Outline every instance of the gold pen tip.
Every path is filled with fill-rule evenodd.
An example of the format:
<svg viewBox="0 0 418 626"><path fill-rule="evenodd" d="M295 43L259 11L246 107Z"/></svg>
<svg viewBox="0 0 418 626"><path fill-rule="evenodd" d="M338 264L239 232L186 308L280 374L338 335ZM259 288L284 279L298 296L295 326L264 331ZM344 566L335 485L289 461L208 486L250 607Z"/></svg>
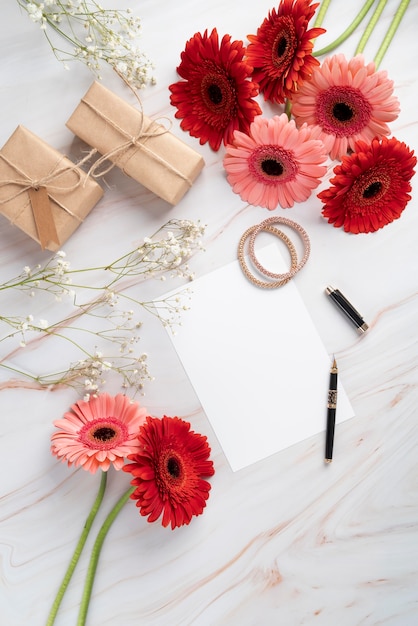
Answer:
<svg viewBox="0 0 418 626"><path fill-rule="evenodd" d="M332 463L332 459L325 459L325 463L328 464Z"/></svg>

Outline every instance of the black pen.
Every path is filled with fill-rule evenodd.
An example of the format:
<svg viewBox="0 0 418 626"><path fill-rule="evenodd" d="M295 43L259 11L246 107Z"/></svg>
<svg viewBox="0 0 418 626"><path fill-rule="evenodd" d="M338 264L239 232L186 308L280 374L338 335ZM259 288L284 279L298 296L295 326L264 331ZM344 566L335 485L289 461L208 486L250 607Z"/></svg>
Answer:
<svg viewBox="0 0 418 626"><path fill-rule="evenodd" d="M351 321L357 328L359 332L363 333L367 331L368 327L361 315L338 289L328 286L325 291L326 293L332 300L343 312Z"/></svg>
<svg viewBox="0 0 418 626"><path fill-rule="evenodd" d="M335 358L334 357L330 372L330 381L328 394L327 411L326 443L325 450L325 463L332 463L333 453L334 436L335 426L336 411L337 399L337 389L338 371Z"/></svg>

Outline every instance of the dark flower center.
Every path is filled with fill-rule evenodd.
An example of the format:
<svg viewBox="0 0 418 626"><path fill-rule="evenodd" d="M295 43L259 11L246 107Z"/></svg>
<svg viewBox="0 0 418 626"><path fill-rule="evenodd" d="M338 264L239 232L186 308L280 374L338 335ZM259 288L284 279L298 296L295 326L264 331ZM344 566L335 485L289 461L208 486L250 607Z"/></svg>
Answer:
<svg viewBox="0 0 418 626"><path fill-rule="evenodd" d="M287 40L285 36L281 36L278 41L277 44L277 56L280 57L285 53L287 46Z"/></svg>
<svg viewBox="0 0 418 626"><path fill-rule="evenodd" d="M181 472L181 468L179 463L177 459L173 457L169 457L167 461L167 469L171 477L176 478L180 476Z"/></svg>
<svg viewBox="0 0 418 626"><path fill-rule="evenodd" d="M264 185L272 186L281 185L295 179L298 172L298 165L295 160L293 152L274 144L261 144L253 150L248 159L248 167L250 175L258 182Z"/></svg>
<svg viewBox="0 0 418 626"><path fill-rule="evenodd" d="M93 434L94 438L104 442L109 440L113 438L116 434L115 430L109 427L103 427L96 429Z"/></svg>
<svg viewBox="0 0 418 626"><path fill-rule="evenodd" d="M385 211L384 206L389 202L393 194L390 190L393 189L394 181L396 177L393 165L377 163L365 171L355 178L350 195L352 202L354 208L351 208L352 213L356 212L360 214L367 213Z"/></svg>
<svg viewBox="0 0 418 626"><path fill-rule="evenodd" d="M354 113L350 106L343 102L336 102L333 107L333 114L336 119L341 122L345 122L350 121L353 117Z"/></svg>
<svg viewBox="0 0 418 626"><path fill-rule="evenodd" d="M281 73L286 71L291 64L296 53L298 45L298 40L295 28L294 20L289 16L281 16L278 21L276 35L272 43L272 61L276 69L275 71Z"/></svg>
<svg viewBox="0 0 418 626"><path fill-rule="evenodd" d="M382 188L382 183L379 181L375 181L365 188L363 192L363 197L367 199L372 198L378 194Z"/></svg>
<svg viewBox="0 0 418 626"><path fill-rule="evenodd" d="M79 432L78 436L78 440L88 447L95 450L109 450L129 440L129 431L127 425L117 418L110 415L109 417L97 418L91 421L86 422Z"/></svg>
<svg viewBox="0 0 418 626"><path fill-rule="evenodd" d="M228 124L230 119L235 117L236 91L234 81L229 78L226 73L220 70L209 71L203 77L200 86L200 93L205 109L198 113L198 116L204 118L206 124L215 128L225 128Z"/></svg>
<svg viewBox="0 0 418 626"><path fill-rule="evenodd" d="M261 164L261 168L266 175L273 176L279 176L283 173L284 169L281 163L273 159L264 159Z"/></svg>
<svg viewBox="0 0 418 626"><path fill-rule="evenodd" d="M320 90L316 98L315 113L316 119L316 123L321 126L324 132L339 137L348 137L361 132L369 124L372 112L372 106L364 94L358 89L350 86L338 85L334 85L326 89Z"/></svg>
<svg viewBox="0 0 418 626"><path fill-rule="evenodd" d="M209 85L207 90L208 92L208 96L211 102L216 105L220 104L222 101L223 96L222 95L222 91L219 86L215 84L210 84L212 85Z"/></svg>

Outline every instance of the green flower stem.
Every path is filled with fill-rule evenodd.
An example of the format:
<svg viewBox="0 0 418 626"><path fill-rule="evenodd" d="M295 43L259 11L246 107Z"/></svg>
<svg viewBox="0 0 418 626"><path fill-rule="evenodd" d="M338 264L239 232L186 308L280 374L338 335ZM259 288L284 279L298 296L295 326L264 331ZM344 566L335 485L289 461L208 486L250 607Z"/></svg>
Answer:
<svg viewBox="0 0 418 626"><path fill-rule="evenodd" d="M285 102L285 107L284 111L286 114L289 120L291 119L291 114L292 104L290 99L288 97Z"/></svg>
<svg viewBox="0 0 418 626"><path fill-rule="evenodd" d="M387 32L381 45L374 59L375 64L376 68L378 68L391 42L402 19L408 7L410 0L401 0L400 4L394 17Z"/></svg>
<svg viewBox="0 0 418 626"><path fill-rule="evenodd" d="M323 20L330 4L331 0L324 0L320 3L320 7L318 13L314 22L314 27L318 27L322 26Z"/></svg>
<svg viewBox="0 0 418 626"><path fill-rule="evenodd" d="M371 34L378 21L383 10L388 0L380 0L365 30L355 51L355 55L362 53Z"/></svg>
<svg viewBox="0 0 418 626"><path fill-rule="evenodd" d="M106 487L107 479L107 472L102 471L100 486L92 508L87 519L71 560L61 584L49 614L46 626L51 626L55 623L56 616L64 595L72 576L81 554L94 520L102 502Z"/></svg>
<svg viewBox="0 0 418 626"><path fill-rule="evenodd" d="M136 487L130 487L121 497L117 502L105 520L98 534L92 550L90 561L87 573L77 622L77 626L84 626L86 619L94 581L101 550L106 536L115 519L134 491Z"/></svg>
<svg viewBox="0 0 418 626"><path fill-rule="evenodd" d="M374 0L367 0L361 10L353 21L343 33L333 42L329 44L323 48L313 53L313 56L317 57L330 52L336 48L348 38L355 30L364 18L374 2Z"/></svg>

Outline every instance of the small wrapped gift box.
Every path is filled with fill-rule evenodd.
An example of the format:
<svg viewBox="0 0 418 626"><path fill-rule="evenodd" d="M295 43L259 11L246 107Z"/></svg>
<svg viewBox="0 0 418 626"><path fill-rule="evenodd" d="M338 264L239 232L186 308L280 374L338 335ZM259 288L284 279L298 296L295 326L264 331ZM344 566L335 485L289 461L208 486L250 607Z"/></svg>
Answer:
<svg viewBox="0 0 418 626"><path fill-rule="evenodd" d="M129 104L99 83L95 81L82 99L67 123L67 127L87 144L97 149L103 157L101 161L108 160L120 168L123 172L172 205L177 204L191 186L204 166L204 160L200 155L161 125L145 116L140 107L136 108Z"/></svg>
<svg viewBox="0 0 418 626"><path fill-rule="evenodd" d="M102 188L75 164L24 127L19 125L0 151L0 212L23 231L39 243L43 249L57 251L82 222L104 193Z"/></svg>

